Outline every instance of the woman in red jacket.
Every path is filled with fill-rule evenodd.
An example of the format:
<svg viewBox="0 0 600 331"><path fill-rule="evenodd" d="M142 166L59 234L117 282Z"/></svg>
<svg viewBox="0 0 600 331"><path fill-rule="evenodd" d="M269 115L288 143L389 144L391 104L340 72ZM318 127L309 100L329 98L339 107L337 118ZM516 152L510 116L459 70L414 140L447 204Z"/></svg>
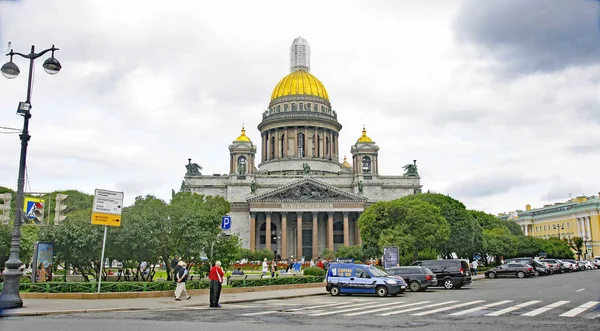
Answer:
<svg viewBox="0 0 600 331"><path fill-rule="evenodd" d="M220 308L221 306L219 303L221 289L223 280L224 272L221 266L221 262L216 260L215 266L212 267L209 273L210 285L210 307Z"/></svg>

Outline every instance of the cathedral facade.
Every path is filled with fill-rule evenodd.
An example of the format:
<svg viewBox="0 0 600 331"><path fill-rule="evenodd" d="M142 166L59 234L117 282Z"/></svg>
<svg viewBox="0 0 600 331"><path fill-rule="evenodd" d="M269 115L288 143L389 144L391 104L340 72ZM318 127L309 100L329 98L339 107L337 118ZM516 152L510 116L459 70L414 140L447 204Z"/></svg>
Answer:
<svg viewBox="0 0 600 331"><path fill-rule="evenodd" d="M363 128L362 134L351 148L351 163L345 157L340 161L339 136L342 126L337 119L337 112L333 110L325 87L310 71L310 48L305 39L299 37L294 40L290 52L290 72L274 88L268 108L262 115L262 120L258 126L261 141L254 144L242 128L240 136L229 145L230 167L227 175L202 175L198 165L189 162L180 190L202 194L223 196L231 205L231 232L239 235L246 249L271 249L279 258L317 258L325 248L334 251L341 245L356 245L361 243L358 221L360 214L371 204L380 200L391 200L421 191L421 187L415 161L406 165L404 175L379 175L379 148Z"/></svg>

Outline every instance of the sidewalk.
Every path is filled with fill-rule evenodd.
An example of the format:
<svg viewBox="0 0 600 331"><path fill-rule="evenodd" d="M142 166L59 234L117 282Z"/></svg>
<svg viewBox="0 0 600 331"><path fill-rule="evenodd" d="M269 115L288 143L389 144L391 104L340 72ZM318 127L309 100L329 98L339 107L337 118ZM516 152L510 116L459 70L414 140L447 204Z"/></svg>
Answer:
<svg viewBox="0 0 600 331"><path fill-rule="evenodd" d="M163 308L167 309L171 308L201 306L209 306L209 297L205 294L195 295L190 293L193 297L189 300L175 301L172 297L149 298L123 299L74 300L66 299L24 299L24 308L5 310L2 316L32 316L56 314L118 311L160 309ZM271 299L282 299L327 294L323 285L320 287L270 291L235 293L222 293L220 303L225 304L248 302Z"/></svg>

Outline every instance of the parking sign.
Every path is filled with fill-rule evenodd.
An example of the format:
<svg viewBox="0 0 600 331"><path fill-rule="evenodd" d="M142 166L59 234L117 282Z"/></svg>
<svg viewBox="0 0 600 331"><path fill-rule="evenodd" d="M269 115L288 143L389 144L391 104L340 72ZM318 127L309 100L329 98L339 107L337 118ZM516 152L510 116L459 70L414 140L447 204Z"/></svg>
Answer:
<svg viewBox="0 0 600 331"><path fill-rule="evenodd" d="M223 216L222 219L222 230L230 230L231 224L231 216Z"/></svg>

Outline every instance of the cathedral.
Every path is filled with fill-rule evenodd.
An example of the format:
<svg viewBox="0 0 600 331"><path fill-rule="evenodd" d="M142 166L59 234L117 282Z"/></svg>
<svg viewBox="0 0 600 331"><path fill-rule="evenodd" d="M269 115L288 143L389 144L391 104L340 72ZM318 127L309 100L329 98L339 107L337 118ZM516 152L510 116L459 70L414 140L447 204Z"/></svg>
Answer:
<svg viewBox="0 0 600 331"><path fill-rule="evenodd" d="M421 191L420 179L415 161L406 165L404 175L380 175L379 170L379 148L363 127L362 134L350 148L351 160L340 160L339 135L342 128L325 87L310 71L310 47L305 39L297 37L292 44L290 51L290 73L279 81L273 90L268 109L262 113L262 120L258 126L260 141L255 143L246 135L245 127L229 147L230 167L227 175L202 175L200 166L188 160L187 170L181 187L182 191L223 197L231 204L231 228L225 232L238 234L243 242L243 247L253 250L266 249L273 251L278 258L317 258L325 248L334 251L340 246L362 244L357 221L360 215L369 205L381 200L391 200Z"/></svg>

